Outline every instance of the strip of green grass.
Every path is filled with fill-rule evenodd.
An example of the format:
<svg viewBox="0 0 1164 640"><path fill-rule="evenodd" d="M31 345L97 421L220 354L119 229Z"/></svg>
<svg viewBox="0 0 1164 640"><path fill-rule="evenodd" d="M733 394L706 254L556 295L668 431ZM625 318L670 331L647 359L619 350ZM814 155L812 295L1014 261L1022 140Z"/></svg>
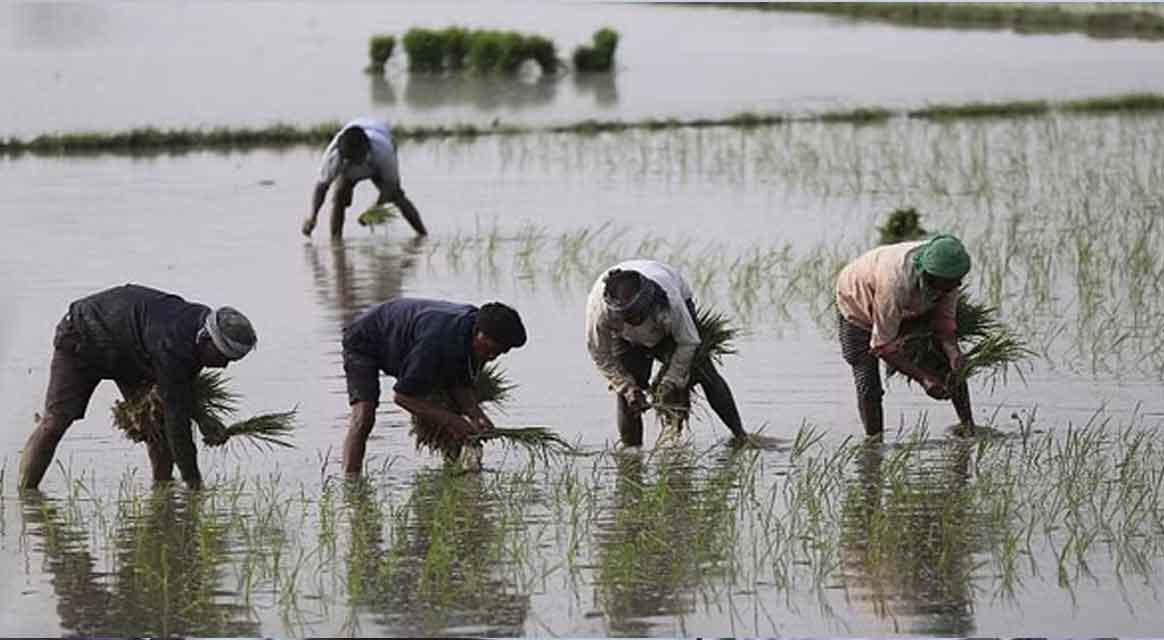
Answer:
<svg viewBox="0 0 1164 640"><path fill-rule="evenodd" d="M1126 94L1114 96L1079 99L1061 102L1033 101L978 102L965 104L941 104L906 110L872 107L804 114L745 112L721 118L618 120L588 120L551 126L507 125L479 126L471 124L393 127L393 135L397 141L554 133L596 134L619 131L725 127L747 128L795 122L846 123L855 125L880 124L896 117L938 121L979 118L1004 118L1042 116L1057 112L1075 114L1120 112L1147 112L1164 110L1164 94ZM26 139L16 138L0 139L0 154L13 155L32 153L45 155L180 153L196 150L238 150L326 144L343 125L333 121L305 126L278 124L257 128L163 129L149 127L113 132L73 132L45 134Z"/></svg>
<svg viewBox="0 0 1164 640"><path fill-rule="evenodd" d="M934 28L1011 30L1020 33L1081 33L1098 38L1164 39L1164 14L1144 9L1152 6L1123 3L1091 9L1080 7L1067 8L1053 4L964 3L833 3L809 2L802 3L698 3L729 8L741 8L814 13L890 23L895 25Z"/></svg>

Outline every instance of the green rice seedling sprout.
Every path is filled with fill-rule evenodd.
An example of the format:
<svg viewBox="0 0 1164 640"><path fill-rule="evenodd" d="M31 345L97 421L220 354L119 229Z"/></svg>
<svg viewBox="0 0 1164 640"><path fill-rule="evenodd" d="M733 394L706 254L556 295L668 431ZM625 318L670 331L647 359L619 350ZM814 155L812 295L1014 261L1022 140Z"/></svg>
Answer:
<svg viewBox="0 0 1164 640"><path fill-rule="evenodd" d="M916 208L909 207L895 209L891 211L885 224L878 228L880 236L880 244L889 244L913 240L923 239L927 234L926 230L921 227L919 214Z"/></svg>
<svg viewBox="0 0 1164 640"><path fill-rule="evenodd" d="M237 409L239 395L228 390L228 380L221 372L204 370L195 380L192 422L209 429L223 429L227 442L244 440L258 448L269 447L294 447L293 443L287 439L294 431L296 410L259 415L227 425L226 421ZM125 399L115 402L112 409L115 427L121 430L127 438L135 442L151 442L164 437L165 406L155 385L149 391L131 399Z"/></svg>

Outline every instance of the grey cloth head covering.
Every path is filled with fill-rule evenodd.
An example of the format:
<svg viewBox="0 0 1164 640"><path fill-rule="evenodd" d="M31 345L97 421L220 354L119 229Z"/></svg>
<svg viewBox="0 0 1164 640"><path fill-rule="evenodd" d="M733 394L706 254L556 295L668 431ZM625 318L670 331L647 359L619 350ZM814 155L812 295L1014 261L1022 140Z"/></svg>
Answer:
<svg viewBox="0 0 1164 640"><path fill-rule="evenodd" d="M223 355L232 360L238 360L251 351L257 342L256 334L249 320L240 312L232 307L224 306L212 311L208 314L204 325L204 329L211 339L216 347Z"/></svg>
<svg viewBox="0 0 1164 640"><path fill-rule="evenodd" d="M608 283L603 296L604 302L610 312L623 317L642 317L646 315L659 299L662 292L658 285L638 272L629 270L614 270L607 275L608 281L612 275L628 273L633 274L638 283L638 288L635 294L631 299L624 302L614 295Z"/></svg>

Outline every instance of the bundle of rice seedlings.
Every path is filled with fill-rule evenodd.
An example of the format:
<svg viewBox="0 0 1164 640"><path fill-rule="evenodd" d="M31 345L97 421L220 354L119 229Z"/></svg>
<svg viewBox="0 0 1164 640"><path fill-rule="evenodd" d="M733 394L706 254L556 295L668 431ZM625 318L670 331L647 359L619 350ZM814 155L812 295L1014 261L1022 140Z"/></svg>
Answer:
<svg viewBox="0 0 1164 640"><path fill-rule="evenodd" d="M944 377L949 388L957 386L974 376L985 375L993 387L1000 378L1004 383L1008 372L1013 368L1022 377L1022 371L1019 365L1034 354L1025 342L999 321L997 308L972 302L963 290L958 295L956 313L956 338L965 357L963 365L956 372L950 369L948 360L934 336L929 315L905 324L902 330L904 338L903 348L916 365ZM897 371L887 366L887 376L893 376Z"/></svg>
<svg viewBox="0 0 1164 640"><path fill-rule="evenodd" d="M443 426L413 415L411 422L411 434L415 437L417 449L426 449L431 452L444 455L446 461L456 461L459 457L464 440L446 431ZM509 381L502 370L493 363L484 366L477 377L475 387L478 402L483 406L501 407L508 399L515 385ZM455 412L460 410L445 391L441 391L429 396L428 400Z"/></svg>
<svg viewBox="0 0 1164 640"><path fill-rule="evenodd" d="M720 366L724 356L737 354L737 350L732 343L739 334L739 328L734 326L726 314L696 305L694 321L701 341L692 362L692 371L701 366ZM662 360L662 366L656 377L651 389L651 395L655 399L651 407L665 428L680 431L685 427L688 421L692 403L692 396L689 389L677 390L668 397L660 397L660 383L670 366L670 360Z"/></svg>
<svg viewBox="0 0 1164 640"><path fill-rule="evenodd" d="M394 207L390 205L377 205L369 208L360 214L357 220L360 225L368 227L371 231L378 225L385 224L397 215Z"/></svg>
<svg viewBox="0 0 1164 640"><path fill-rule="evenodd" d="M532 457L537 456L545 458L551 455L567 455L575 453L575 448L552 431L545 427L531 426L533 427L497 427L484 433L472 434L468 440L472 443L482 443L492 441L499 441L523 448Z"/></svg>
<svg viewBox="0 0 1164 640"><path fill-rule="evenodd" d="M613 69L615 51L620 37L617 32L609 28L602 28L594 33L592 37L592 46L579 46L574 50L573 59L575 70L581 72L609 72Z"/></svg>
<svg viewBox="0 0 1164 640"><path fill-rule="evenodd" d="M228 390L226 376L217 371L204 371L195 379L192 421L207 430L222 429L226 436L226 442L239 442L240 438L258 448L275 446L286 447L294 446L287 438L294 429L296 410L260 415L227 425L226 421L237 409L239 395ZM157 387L153 386L149 391L133 399L115 402L112 408L115 427L123 431L130 440L137 442L153 442L164 437L165 406Z"/></svg>
<svg viewBox="0 0 1164 640"><path fill-rule="evenodd" d="M395 37L389 34L381 34L371 36L369 42L369 56L370 62L365 71L372 73L383 73L387 62L394 50L396 42Z"/></svg>

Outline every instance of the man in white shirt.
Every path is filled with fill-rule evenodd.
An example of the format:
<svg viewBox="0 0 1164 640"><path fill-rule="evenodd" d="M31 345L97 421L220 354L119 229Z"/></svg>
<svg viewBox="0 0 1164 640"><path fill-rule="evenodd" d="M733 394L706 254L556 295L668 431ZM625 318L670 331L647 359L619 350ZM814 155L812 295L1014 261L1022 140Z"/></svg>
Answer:
<svg viewBox="0 0 1164 640"><path fill-rule="evenodd" d="M653 260L629 260L610 268L596 282L588 298L586 325L588 349L593 360L616 394L620 440L624 446L641 446L643 434L642 414L649 406L645 390L649 388L653 359L670 363L659 383L653 402L689 402L688 390L699 384L711 407L737 439L747 438L731 390L709 359L694 360L701 341L695 322L695 309L689 285L673 268Z"/></svg>
<svg viewBox="0 0 1164 640"><path fill-rule="evenodd" d="M314 189L310 214L303 224L302 231L305 236L310 236L317 222L318 214L331 184L335 182L329 231L333 239L341 238L346 208L350 206L355 185L361 180L370 179L380 191L376 205L392 203L400 210L405 219L420 236L427 233L417 210L401 188L396 153L388 124L368 118L358 118L345 125L329 144L322 157L319 180Z"/></svg>

